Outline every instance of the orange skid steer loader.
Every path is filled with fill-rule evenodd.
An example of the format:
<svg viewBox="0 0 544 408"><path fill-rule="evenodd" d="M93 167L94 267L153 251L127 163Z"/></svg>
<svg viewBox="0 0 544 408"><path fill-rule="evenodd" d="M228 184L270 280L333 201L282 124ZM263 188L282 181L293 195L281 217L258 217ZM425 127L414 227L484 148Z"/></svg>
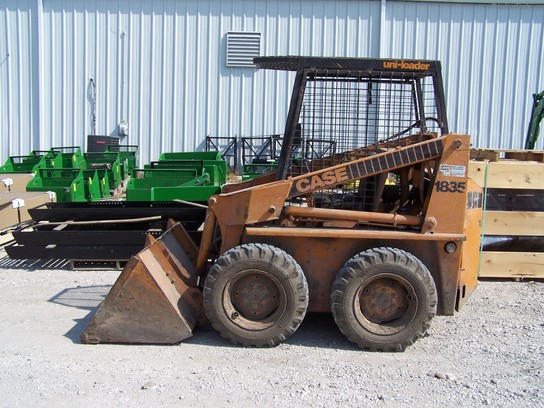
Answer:
<svg viewBox="0 0 544 408"><path fill-rule="evenodd" d="M483 198L482 189L468 178L469 137L448 132L440 63L436 61L401 61L345 58L263 57L254 59L258 68L294 71L296 75L277 170L245 182L224 186L222 193L210 198L200 241L195 243L178 223L172 222L169 230L130 260L81 337L83 343L136 343L173 344L191 336L195 325L208 321L231 342L248 346L275 346L289 337L299 326L307 312L331 312L340 330L350 341L368 350L400 351L424 335L434 315L450 315L459 310L476 287Z"/></svg>

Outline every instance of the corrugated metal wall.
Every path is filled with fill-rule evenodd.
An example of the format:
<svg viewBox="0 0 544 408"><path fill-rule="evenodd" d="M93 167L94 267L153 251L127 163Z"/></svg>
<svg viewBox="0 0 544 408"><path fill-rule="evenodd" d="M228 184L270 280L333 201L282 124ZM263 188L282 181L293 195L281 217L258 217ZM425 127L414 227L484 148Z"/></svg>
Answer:
<svg viewBox="0 0 544 408"><path fill-rule="evenodd" d="M36 73L37 62L36 57L36 26L37 13L35 9L35 1L25 0L18 1L13 8L14 2L7 2L0 0L0 160L4 161L8 155L26 154L32 146L38 147L38 142L33 138L39 135L37 110L34 105L38 87Z"/></svg>
<svg viewBox="0 0 544 408"><path fill-rule="evenodd" d="M40 145L81 145L86 134L116 134L118 122L128 120L131 135L125 142L141 146L143 162L156 157L163 151L202 149L205 136L241 136L262 135L282 132L291 90L291 75L283 72L264 72L253 69L226 67L226 35L228 31L256 31L262 33L262 55L302 54L315 55L353 55L370 56L378 51L377 37L371 44L373 22L379 14L379 4L369 2L293 1L259 1L251 2L210 0L206 1L164 1L120 2L45 1L43 8L42 36L43 62L41 75L43 95ZM93 109L93 87L90 76L96 85L95 109Z"/></svg>
<svg viewBox="0 0 544 408"><path fill-rule="evenodd" d="M532 104L532 94L544 90L544 5L501 5L388 2L386 24L380 56L387 58L418 58L437 59L442 60L450 130L473 135L473 145L483 147L507 148L516 149L523 148ZM542 137L539 141L539 148L544 147Z"/></svg>
<svg viewBox="0 0 544 408"><path fill-rule="evenodd" d="M226 35L228 31L261 32L262 55L283 55L344 56L442 59L444 68L450 129L471 134L477 147L522 148L533 93L544 89L544 8L539 6L513 6L481 4L357 1L262 0L120 1L94 0L0 1L0 161L10 155L25 154L32 148L44 149L58 145L85 145L86 134L117 134L117 125L122 119L129 122L130 135L122 142L140 145L142 162L147 162L165 151L202 149L206 136L246 136L282 133L291 89L292 75L282 72L269 72L246 68L226 67Z"/></svg>

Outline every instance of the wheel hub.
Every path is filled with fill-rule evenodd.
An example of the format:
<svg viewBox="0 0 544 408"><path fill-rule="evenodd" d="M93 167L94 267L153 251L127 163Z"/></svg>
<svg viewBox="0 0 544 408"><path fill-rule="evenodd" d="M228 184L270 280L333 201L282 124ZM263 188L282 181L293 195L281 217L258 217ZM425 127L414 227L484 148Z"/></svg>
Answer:
<svg viewBox="0 0 544 408"><path fill-rule="evenodd" d="M232 303L236 310L244 317L251 320L261 320L271 315L279 306L280 296L278 287L272 280L263 274L255 272L243 276L235 282L231 290L231 297Z"/></svg>
<svg viewBox="0 0 544 408"><path fill-rule="evenodd" d="M408 308L411 298L406 289L401 283L394 279L390 278L380 278L370 282L361 289L359 300L361 310L366 319L374 323L381 324L393 321L402 317Z"/></svg>

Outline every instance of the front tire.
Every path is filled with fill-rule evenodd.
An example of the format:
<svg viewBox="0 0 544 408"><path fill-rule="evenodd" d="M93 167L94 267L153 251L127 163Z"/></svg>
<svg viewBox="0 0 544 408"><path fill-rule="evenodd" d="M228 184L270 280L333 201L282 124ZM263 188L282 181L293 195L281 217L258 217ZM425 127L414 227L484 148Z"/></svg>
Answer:
<svg viewBox="0 0 544 408"><path fill-rule="evenodd" d="M209 271L204 287L204 306L206 314L213 326L225 338L229 339L232 343L258 347L275 346L293 334L302 322L308 306L308 286L302 269L292 257L281 249L265 244L244 244L225 252Z"/></svg>
<svg viewBox="0 0 544 408"><path fill-rule="evenodd" d="M332 287L331 296L331 307L334 318L342 333L352 342L365 349L376 351L401 351L423 336L436 312L437 300L437 293L434 281L429 271L421 261L408 252L393 248L376 248L360 253L346 262L337 275Z"/></svg>

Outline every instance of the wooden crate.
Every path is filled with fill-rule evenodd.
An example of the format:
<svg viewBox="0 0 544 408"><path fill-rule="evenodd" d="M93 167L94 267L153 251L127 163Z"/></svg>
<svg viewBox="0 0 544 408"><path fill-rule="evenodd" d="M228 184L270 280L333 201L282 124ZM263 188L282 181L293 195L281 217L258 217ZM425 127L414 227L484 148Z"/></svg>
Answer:
<svg viewBox="0 0 544 408"><path fill-rule="evenodd" d="M541 209L539 205L544 199L544 151L522 151L479 149L471 151L471 160L469 166L469 176L485 188L487 192L486 208L483 221L483 234L488 237L498 236L519 237L544 237L544 205ZM544 278L544 247L538 251L528 252L494 251L483 251L481 255L480 270L480 277L505 278ZM495 203L494 207L489 205L490 196L511 196L520 198L504 202L510 202L509 208L501 209L499 204ZM531 200L533 193L535 198Z"/></svg>

